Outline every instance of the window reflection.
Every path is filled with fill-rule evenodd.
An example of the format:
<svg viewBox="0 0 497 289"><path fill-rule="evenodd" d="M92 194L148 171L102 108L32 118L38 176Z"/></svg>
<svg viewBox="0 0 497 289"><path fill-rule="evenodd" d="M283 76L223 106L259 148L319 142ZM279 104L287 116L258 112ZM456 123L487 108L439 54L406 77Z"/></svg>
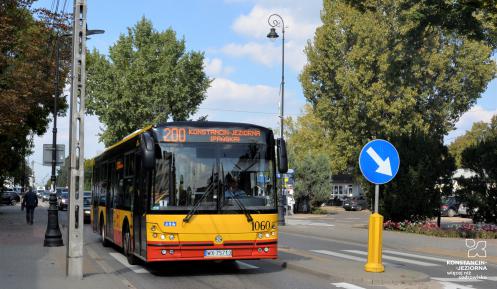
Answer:
<svg viewBox="0 0 497 289"><path fill-rule="evenodd" d="M161 144L161 158L156 161L156 174L151 205L151 210L189 210L205 195L199 206L199 210L215 211L219 209L225 211L240 210L232 198L237 198L248 210L270 210L275 209L275 191L273 187L273 164L266 149L266 145L258 144L229 144L195 143L193 144ZM234 189L236 185L232 182L236 182L238 192Z"/></svg>

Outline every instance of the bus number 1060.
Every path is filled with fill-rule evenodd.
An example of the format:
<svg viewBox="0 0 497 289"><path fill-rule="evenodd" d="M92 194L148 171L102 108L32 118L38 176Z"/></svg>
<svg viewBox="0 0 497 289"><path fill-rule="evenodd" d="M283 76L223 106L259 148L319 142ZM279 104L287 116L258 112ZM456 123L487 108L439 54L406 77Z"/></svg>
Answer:
<svg viewBox="0 0 497 289"><path fill-rule="evenodd" d="M256 221L252 222L252 231L260 231L258 230L264 231L270 229L271 229L271 225L270 221Z"/></svg>

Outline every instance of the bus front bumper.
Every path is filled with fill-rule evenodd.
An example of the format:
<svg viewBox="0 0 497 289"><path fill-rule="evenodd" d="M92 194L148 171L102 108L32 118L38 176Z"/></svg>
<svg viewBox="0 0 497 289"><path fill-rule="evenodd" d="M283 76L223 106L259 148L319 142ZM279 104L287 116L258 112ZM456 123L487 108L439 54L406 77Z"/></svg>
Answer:
<svg viewBox="0 0 497 289"><path fill-rule="evenodd" d="M225 260L270 259L277 259L277 241L262 242L246 241L232 242L219 245L203 242L194 242L170 244L151 242L147 243L147 262L173 261L208 260Z"/></svg>

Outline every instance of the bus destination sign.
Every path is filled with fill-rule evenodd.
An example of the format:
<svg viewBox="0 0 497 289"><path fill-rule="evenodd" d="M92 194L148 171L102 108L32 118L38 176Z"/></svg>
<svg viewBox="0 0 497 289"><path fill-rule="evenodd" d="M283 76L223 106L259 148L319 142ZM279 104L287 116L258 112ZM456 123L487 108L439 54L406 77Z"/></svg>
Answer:
<svg viewBox="0 0 497 289"><path fill-rule="evenodd" d="M196 142L234 143L265 143L265 136L263 132L256 128L208 128L186 127L165 127L163 128L158 128L157 131L159 134L159 140L163 142L173 143Z"/></svg>

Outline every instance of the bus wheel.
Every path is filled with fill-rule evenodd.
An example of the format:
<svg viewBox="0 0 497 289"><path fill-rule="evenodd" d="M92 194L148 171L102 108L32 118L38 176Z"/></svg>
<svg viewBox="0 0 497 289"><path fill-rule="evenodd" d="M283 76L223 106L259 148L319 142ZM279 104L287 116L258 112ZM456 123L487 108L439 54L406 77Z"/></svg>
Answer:
<svg viewBox="0 0 497 289"><path fill-rule="evenodd" d="M103 246L106 247L108 247L109 246L109 242L106 238L105 228L104 226L104 222L102 221L101 220L100 225L101 241Z"/></svg>
<svg viewBox="0 0 497 289"><path fill-rule="evenodd" d="M134 255L131 249L132 247L132 245L130 235L130 231L128 226L126 226L124 231L123 232L123 248L124 254L127 258L129 264L132 265L136 265L138 262L137 258Z"/></svg>

